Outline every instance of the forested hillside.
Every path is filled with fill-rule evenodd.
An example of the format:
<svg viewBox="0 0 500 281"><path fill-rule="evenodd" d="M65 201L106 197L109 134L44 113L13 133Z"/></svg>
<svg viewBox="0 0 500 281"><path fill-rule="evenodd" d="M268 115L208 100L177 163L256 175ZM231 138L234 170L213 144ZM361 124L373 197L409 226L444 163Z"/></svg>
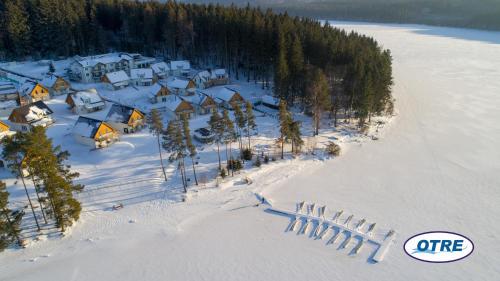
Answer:
<svg viewBox="0 0 500 281"><path fill-rule="evenodd" d="M374 39L354 33L349 34L311 19L297 18L249 7L243 8L208 5L181 4L170 1L166 3L111 0L5 0L1 5L2 30L0 44L3 58L15 59L30 56L37 58L54 58L58 56L84 55L106 52L111 50L139 52L149 55L161 56L166 59L177 58L187 58L199 67L221 66L228 68L234 78L260 81L264 87L270 87L273 79L275 95L287 100L288 104L300 105L309 110L321 102L324 108L336 115L341 109L350 116L354 114L362 123L373 114L379 114L392 107L391 89L392 81L391 58L390 52L381 48ZM327 93L319 92L310 86L324 81L328 83ZM328 99L323 98L322 94L329 95Z"/></svg>
<svg viewBox="0 0 500 281"><path fill-rule="evenodd" d="M490 29L500 30L500 1L496 0L270 0L258 0L254 1L238 0L222 0L217 1L205 0L185 0L199 3L216 2L228 4L233 3L245 5L249 2L253 5L258 5L265 8L272 8L276 11L288 11L290 14L328 19L404 23L414 23Z"/></svg>

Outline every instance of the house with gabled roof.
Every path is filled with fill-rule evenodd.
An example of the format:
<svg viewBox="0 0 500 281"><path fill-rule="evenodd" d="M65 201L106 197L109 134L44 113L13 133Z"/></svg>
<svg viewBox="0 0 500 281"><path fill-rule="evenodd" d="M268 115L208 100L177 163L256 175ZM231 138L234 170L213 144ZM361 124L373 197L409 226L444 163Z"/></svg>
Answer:
<svg viewBox="0 0 500 281"><path fill-rule="evenodd" d="M19 89L19 104L24 105L36 102L37 101L45 101L50 99L50 93L48 88L39 83L32 81L26 81Z"/></svg>
<svg viewBox="0 0 500 281"><path fill-rule="evenodd" d="M156 81L156 79L153 74L153 70L150 68L139 68L137 69L131 69L130 72L130 79L131 83L137 86L149 86L153 85Z"/></svg>
<svg viewBox="0 0 500 281"><path fill-rule="evenodd" d="M96 89L90 89L82 91L74 92L69 93L66 98L66 102L74 113L81 115L82 114L86 114L104 109L105 107L105 101L98 93Z"/></svg>
<svg viewBox="0 0 500 281"><path fill-rule="evenodd" d="M155 83L149 90L148 88L148 95L151 102L152 103L158 103L167 102L170 97L173 97L173 95L167 87L159 83Z"/></svg>
<svg viewBox="0 0 500 281"><path fill-rule="evenodd" d="M163 62L158 62L160 63L155 63L151 65L151 69L152 69L154 74L157 78L158 80L162 80L167 78L170 74L170 67L167 63Z"/></svg>
<svg viewBox="0 0 500 281"><path fill-rule="evenodd" d="M179 119L183 116L185 116L189 119L192 117L195 111L193 106L188 102L176 96L173 96L175 97L166 102L162 104L165 108L168 117L172 119Z"/></svg>
<svg viewBox="0 0 500 281"><path fill-rule="evenodd" d="M231 89L227 87L218 87L200 91L202 93L213 98L216 103L221 107L231 110L233 109L233 105L237 103L241 107L245 106L245 102L244 98L240 95L238 91Z"/></svg>
<svg viewBox="0 0 500 281"><path fill-rule="evenodd" d="M194 80L186 79L175 78L167 82L167 86L171 92L177 95L190 95L194 93L196 89L196 84L192 81Z"/></svg>
<svg viewBox="0 0 500 281"><path fill-rule="evenodd" d="M71 84L63 78L59 76L51 75L49 75L42 80L41 79L40 84L47 88L49 91L50 95L54 96L66 94L68 93L71 87Z"/></svg>
<svg viewBox="0 0 500 281"><path fill-rule="evenodd" d="M192 79L196 85L197 89L204 89L216 86L225 85L229 84L229 77L227 74L225 69L216 69L212 70L207 70L201 71L195 74Z"/></svg>
<svg viewBox="0 0 500 281"><path fill-rule="evenodd" d="M52 117L53 111L42 101L36 101L36 102L19 107L13 110L8 119L12 124L11 128L16 131L20 131L24 132L31 131L32 128L36 126L41 126L46 127L54 123L54 119Z"/></svg>
<svg viewBox="0 0 500 281"><path fill-rule="evenodd" d="M122 89L128 86L130 82L130 78L129 77L125 71L121 70L121 71L106 73L102 78L102 82L105 83L110 90L117 90Z"/></svg>
<svg viewBox="0 0 500 281"><path fill-rule="evenodd" d="M217 110L217 103L209 96L203 94L199 92L196 92L196 93L190 96L185 96L179 97L192 105L197 115L203 115L210 114Z"/></svg>
<svg viewBox="0 0 500 281"><path fill-rule="evenodd" d="M171 61L170 64L171 75L176 76L187 76L191 70L191 65L189 61L185 60L182 60L178 61Z"/></svg>
<svg viewBox="0 0 500 281"><path fill-rule="evenodd" d="M119 135L118 131L109 124L103 121L87 117L80 116L76 122L72 130L72 134L74 138L78 143L82 144L87 145L93 148L102 148L106 147L119 140Z"/></svg>
<svg viewBox="0 0 500 281"><path fill-rule="evenodd" d="M113 104L110 109L105 119L105 121L120 132L128 134L129 133L133 133L138 131L144 127L146 123L145 114L136 108L130 107L123 105L117 104Z"/></svg>

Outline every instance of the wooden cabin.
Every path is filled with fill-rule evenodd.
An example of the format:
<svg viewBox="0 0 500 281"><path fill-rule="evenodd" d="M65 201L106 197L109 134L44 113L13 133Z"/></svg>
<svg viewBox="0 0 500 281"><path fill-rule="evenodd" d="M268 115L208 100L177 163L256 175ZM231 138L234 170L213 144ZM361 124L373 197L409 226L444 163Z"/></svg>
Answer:
<svg viewBox="0 0 500 281"><path fill-rule="evenodd" d="M168 88L158 83L155 83L149 90L149 96L151 103L158 103L167 102L169 98L173 96Z"/></svg>
<svg viewBox="0 0 500 281"><path fill-rule="evenodd" d="M76 92L69 93L66 98L66 102L69 106L72 111L77 114L86 114L104 109L105 107L105 102L103 98L99 95L96 89L88 89L88 90Z"/></svg>
<svg viewBox="0 0 500 281"><path fill-rule="evenodd" d="M217 87L206 90L201 93L206 95L212 97L215 102L221 107L229 110L233 110L234 104L238 104L240 107L244 107L246 102L244 98L236 91L232 89L225 87Z"/></svg>
<svg viewBox="0 0 500 281"><path fill-rule="evenodd" d="M125 71L121 70L121 71L107 73L103 76L102 77L102 82L105 83L110 90L117 90L122 89L128 86L130 82L130 78L129 77Z"/></svg>
<svg viewBox="0 0 500 281"><path fill-rule="evenodd" d="M188 102L178 97L175 97L175 98L166 103L165 104L166 113L168 114L169 118L176 119L180 119L183 115L190 119L195 111L193 106Z"/></svg>
<svg viewBox="0 0 500 281"><path fill-rule="evenodd" d="M54 96L66 94L70 91L71 85L69 82L64 79L64 78L53 75L52 75L43 79L40 83L41 84L49 90L50 95Z"/></svg>
<svg viewBox="0 0 500 281"><path fill-rule="evenodd" d="M195 92L196 88L196 85L194 81L189 79L184 79L174 78L174 79L166 83L170 91L177 95L191 95Z"/></svg>
<svg viewBox="0 0 500 281"><path fill-rule="evenodd" d="M19 103L21 106L25 105L39 101L45 101L50 99L50 93L49 89L39 83L30 81L25 83L20 87L19 94Z"/></svg>
<svg viewBox="0 0 500 281"><path fill-rule="evenodd" d="M80 116L74 126L72 132L72 134L77 142L97 149L106 147L117 141L119 138L119 134L117 130L107 123L103 121L86 117Z"/></svg>
<svg viewBox="0 0 500 281"><path fill-rule="evenodd" d="M13 130L26 132L31 130L34 126L41 126L46 127L54 123L54 121L52 118L53 111L42 101L38 101L31 104L25 105L14 109L9 117L9 121L11 122Z"/></svg>
<svg viewBox="0 0 500 281"><path fill-rule="evenodd" d="M128 134L129 133L133 133L138 131L144 127L146 123L145 114L135 108L117 104L113 104L110 109L105 119L105 121L120 132Z"/></svg>
<svg viewBox="0 0 500 281"><path fill-rule="evenodd" d="M198 92L191 96L184 96L180 98L189 103L194 107L196 114L201 115L203 115L210 114L216 110L217 110L217 104L214 100L214 99L209 96L203 94L199 92Z"/></svg>

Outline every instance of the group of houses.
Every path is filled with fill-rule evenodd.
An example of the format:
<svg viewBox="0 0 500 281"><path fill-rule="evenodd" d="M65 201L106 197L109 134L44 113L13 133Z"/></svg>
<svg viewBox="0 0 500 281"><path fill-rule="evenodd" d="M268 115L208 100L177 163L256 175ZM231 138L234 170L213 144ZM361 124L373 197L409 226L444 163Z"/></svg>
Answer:
<svg viewBox="0 0 500 281"><path fill-rule="evenodd" d="M120 134L128 134L136 132L143 128L145 124L145 114L138 109L115 103L113 103L107 108L106 102L99 94L96 89L87 89L89 90L70 92L65 99L69 109L74 113L80 115L72 130L72 134L77 142L95 148L101 148L106 147L118 140ZM89 115L92 113L97 112L107 110L103 118L96 118Z"/></svg>
<svg viewBox="0 0 500 281"><path fill-rule="evenodd" d="M161 83L156 83L149 91L149 97L151 102L155 104L152 108L162 109L171 118L179 118L184 115L188 118L198 115L205 115L210 114L219 109L225 108L231 110L236 103L241 107L245 106L245 100L238 91L225 86L217 87L205 90L201 90L194 88L189 88L189 91L177 91L170 82L165 85Z"/></svg>
<svg viewBox="0 0 500 281"><path fill-rule="evenodd" d="M70 80L85 83L95 83L104 82L110 90L118 90L126 87L130 85L139 86L150 86L159 81L165 80L169 77L181 77L173 84L179 84L175 87L181 91L186 89L189 83L193 83L195 87L202 89L218 85L223 85L229 83L229 77L224 69L207 70L199 72L194 72L189 61L183 60L166 62L158 61L154 58L142 56L141 54L117 53L110 53L106 54L85 57L75 56L72 60L68 69L68 76Z"/></svg>
<svg viewBox="0 0 500 281"><path fill-rule="evenodd" d="M127 134L136 132L143 128L145 124L145 114L138 109L119 104L114 103L107 107L106 102L98 93L94 88L82 91L71 91L67 93L66 100L68 109L79 116L72 130L72 134L77 142L82 144L91 146L91 148L103 148L113 143L118 140L120 134ZM55 122L52 109L49 108L42 98L20 106L12 110L8 118L9 124L0 121L0 138L15 132L28 132L37 126L47 127ZM108 110L102 120L96 119L86 115L107 109ZM41 89L37 90L41 93Z"/></svg>
<svg viewBox="0 0 500 281"><path fill-rule="evenodd" d="M106 147L119 140L120 134L128 134L136 132L142 129L145 125L145 115L137 109L118 104L112 104L108 112L103 120L98 119L86 116L79 116L72 130L72 134L77 142L97 149Z"/></svg>
<svg viewBox="0 0 500 281"><path fill-rule="evenodd" d="M142 89L148 96L152 108L162 111L169 119L179 119L183 116L190 118L196 115L206 115L223 108L232 110L235 104L244 107L246 102L238 91L229 87L229 76L224 69L194 71L189 61L184 60L165 62L138 54L120 53L111 53L96 56L82 57L78 56L74 57L66 70L68 79L50 73L42 79L28 79L19 82L0 79L0 115L3 111L3 107L11 107L5 110L9 123L0 121L0 138L14 131L29 132L36 126L47 127L54 123L53 112L45 102L55 96L65 95L68 107L78 118L72 130L72 134L77 142L96 148L105 147L117 141L120 135L134 133L144 127L146 121L144 112L136 108L117 103L109 103L99 94L97 89L77 90L73 89L69 81L77 81L81 83L104 83L109 90L118 90L129 86L148 87ZM92 113L106 110L103 115Z"/></svg>
<svg viewBox="0 0 500 281"><path fill-rule="evenodd" d="M18 83L11 81L0 81L0 102L4 102L15 101L17 105L21 106L33 103L37 101L45 101L50 99L50 97L67 94L70 90L71 86L69 82L62 77L49 74L41 80L27 80L22 83Z"/></svg>

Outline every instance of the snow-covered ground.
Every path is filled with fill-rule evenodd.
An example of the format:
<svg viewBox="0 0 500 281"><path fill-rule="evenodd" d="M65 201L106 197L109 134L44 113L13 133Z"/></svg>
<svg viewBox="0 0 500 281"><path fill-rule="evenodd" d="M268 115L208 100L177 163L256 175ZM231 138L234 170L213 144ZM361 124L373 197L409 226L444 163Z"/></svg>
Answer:
<svg viewBox="0 0 500 281"><path fill-rule="evenodd" d="M123 137L121 142L107 149L89 153L87 149L71 145L73 167L80 172L89 189L79 196L84 205L81 221L64 237L35 242L24 250L8 250L0 255L0 280L320 280L499 280L500 247L498 243L500 225L496 222L500 216L500 149L500 111L500 33L434 27L336 23L343 28L356 30L374 37L392 51L394 59L395 94L399 115L380 134L377 142L351 136L344 139L342 156L332 160L299 159L276 162L246 171L254 181L250 186L242 184L243 173L215 188L212 183L194 192L186 203L179 203L178 190L164 187L157 179L162 177L157 167L157 156L151 153L155 140L146 133ZM262 194L278 208L293 211L296 202L305 200L328 206L327 215L343 208L346 217L351 214L377 224L378 234L396 229L396 239L384 260L377 264L369 262L373 247L364 247L358 255L348 255L352 245L340 251L337 244L325 246L326 240L318 240L284 231L290 223L289 218L266 211L266 205L257 206L256 193ZM413 260L403 252L403 242L413 234L432 230L446 230L461 233L472 239L477 249L465 260L449 264L428 264ZM71 143L64 122L74 122L73 118L65 117L63 99L49 103L62 118L49 132L57 144ZM265 128L258 140L264 144L273 133L272 118L259 118L259 124ZM125 209L110 212L109 207L116 201L125 201ZM214 163L214 151L201 155L200 162ZM329 137L342 135L339 131ZM168 173L175 173L172 165Z"/></svg>

